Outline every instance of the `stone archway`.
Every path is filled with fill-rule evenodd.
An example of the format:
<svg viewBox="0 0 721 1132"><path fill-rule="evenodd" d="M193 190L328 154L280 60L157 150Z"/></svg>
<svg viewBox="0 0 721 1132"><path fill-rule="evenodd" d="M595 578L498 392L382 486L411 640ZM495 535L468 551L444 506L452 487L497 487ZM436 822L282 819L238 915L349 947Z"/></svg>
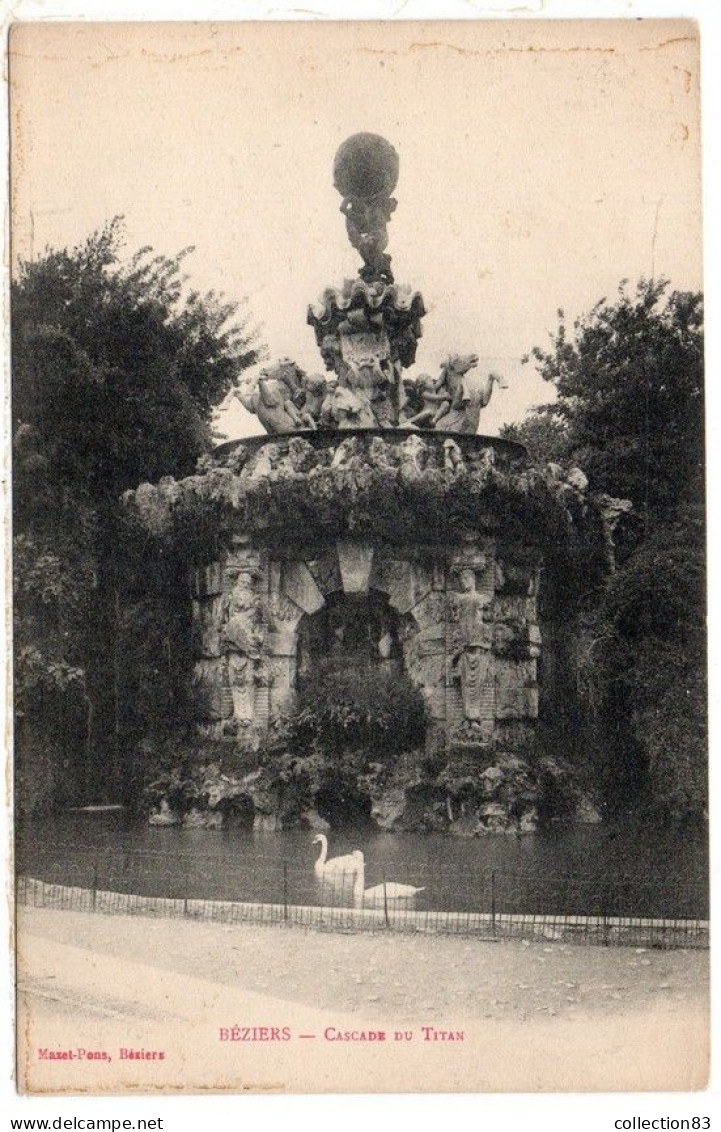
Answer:
<svg viewBox="0 0 721 1132"><path fill-rule="evenodd" d="M380 625L385 610L391 639L389 661L395 656L411 678L421 688L433 722L442 723L446 714L446 603L444 570L437 559L401 558L385 547L376 548L372 544L340 540L322 554L312 558L271 562L269 603L271 627L267 640L272 679L269 685L269 712L271 716L281 710L293 695L298 683L298 666L304 663L301 621L316 615L329 618L333 608L354 603Z"/></svg>
<svg viewBox="0 0 721 1132"><path fill-rule="evenodd" d="M193 628L196 656L193 675L199 732L211 739L246 736L252 744L268 730L269 722L283 712L297 689L298 665L304 662L299 647L300 622L340 603L365 610L365 621L374 602L391 615L396 631L391 643L408 676L421 690L429 710L428 750L477 750L494 739L525 744L538 713L537 659L541 650L537 618L538 568L532 556L497 548L492 539L469 538L461 546L403 547L346 539L292 555L253 546L247 536L236 535L222 561L195 572L193 579Z"/></svg>
<svg viewBox="0 0 721 1132"><path fill-rule="evenodd" d="M298 625L295 679L296 690L300 692L313 681L335 671L356 671L360 679L365 670L376 668L390 673L404 669L403 636L408 630L408 618L403 619L389 603L387 595L370 588L365 594L347 594L342 590L328 595L324 604L316 613L303 615Z"/></svg>

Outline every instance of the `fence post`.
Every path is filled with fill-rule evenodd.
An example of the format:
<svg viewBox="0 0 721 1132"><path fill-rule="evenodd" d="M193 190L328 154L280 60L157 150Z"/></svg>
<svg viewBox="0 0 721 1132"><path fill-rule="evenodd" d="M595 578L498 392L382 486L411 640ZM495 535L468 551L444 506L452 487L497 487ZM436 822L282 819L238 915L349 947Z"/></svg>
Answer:
<svg viewBox="0 0 721 1132"><path fill-rule="evenodd" d="M384 916L386 927L390 928L390 923L388 911L387 893L386 878L384 873L383 880L383 888L384 910Z"/></svg>
<svg viewBox="0 0 721 1132"><path fill-rule="evenodd" d="M92 890L91 899L91 910L95 912L96 906L96 899L98 884L98 860L96 856L93 865Z"/></svg>
<svg viewBox="0 0 721 1132"><path fill-rule="evenodd" d="M283 917L285 923L288 919L288 868L287 863L285 860L283 863Z"/></svg>
<svg viewBox="0 0 721 1132"><path fill-rule="evenodd" d="M189 883L189 865L186 864L184 871L184 886L183 909L184 918L188 916Z"/></svg>
<svg viewBox="0 0 721 1132"><path fill-rule="evenodd" d="M491 872L491 923L493 936L495 937L496 933L496 904L495 881L495 872L493 869Z"/></svg>

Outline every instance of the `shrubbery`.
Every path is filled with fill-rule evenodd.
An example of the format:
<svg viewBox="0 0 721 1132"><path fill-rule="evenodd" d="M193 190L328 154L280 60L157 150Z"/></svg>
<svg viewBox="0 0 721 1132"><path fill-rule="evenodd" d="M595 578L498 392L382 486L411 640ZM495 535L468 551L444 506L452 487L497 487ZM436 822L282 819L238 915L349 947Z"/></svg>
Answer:
<svg viewBox="0 0 721 1132"><path fill-rule="evenodd" d="M288 719L288 737L291 750L297 754L315 752L340 757L346 752L365 751L370 760L385 762L397 755L423 745L427 723L426 707L421 692L402 671L387 671L376 666L334 665L326 662L298 696Z"/></svg>

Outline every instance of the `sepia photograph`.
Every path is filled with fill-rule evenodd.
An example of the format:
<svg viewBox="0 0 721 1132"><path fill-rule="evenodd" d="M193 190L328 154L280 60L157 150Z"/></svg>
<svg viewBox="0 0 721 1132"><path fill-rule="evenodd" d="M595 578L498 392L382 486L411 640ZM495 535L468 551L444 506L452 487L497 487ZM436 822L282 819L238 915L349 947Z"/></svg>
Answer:
<svg viewBox="0 0 721 1132"><path fill-rule="evenodd" d="M710 1050L705 451L699 27L690 19L14 23L9 42L13 746L17 1088L21 1094L690 1092L707 1088Z"/></svg>

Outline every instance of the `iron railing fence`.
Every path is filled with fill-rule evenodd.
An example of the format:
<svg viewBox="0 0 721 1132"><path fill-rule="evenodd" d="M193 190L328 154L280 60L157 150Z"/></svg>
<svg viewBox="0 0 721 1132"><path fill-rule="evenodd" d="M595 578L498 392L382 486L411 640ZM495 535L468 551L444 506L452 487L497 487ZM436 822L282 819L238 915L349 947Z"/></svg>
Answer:
<svg viewBox="0 0 721 1132"><path fill-rule="evenodd" d="M173 915L222 920L295 924L353 930L393 930L474 933L490 939L535 938L593 943L701 947L708 946L708 880L704 875L687 876L659 886L649 874L608 874L602 881L574 874L541 876L517 870L452 868L441 864L410 867L401 860L380 870L327 870L317 876L311 863L295 860L267 863L236 861L231 869L220 870L204 855L175 855L144 849L50 844L33 847L26 864L19 852L18 900L21 904L75 910Z"/></svg>

